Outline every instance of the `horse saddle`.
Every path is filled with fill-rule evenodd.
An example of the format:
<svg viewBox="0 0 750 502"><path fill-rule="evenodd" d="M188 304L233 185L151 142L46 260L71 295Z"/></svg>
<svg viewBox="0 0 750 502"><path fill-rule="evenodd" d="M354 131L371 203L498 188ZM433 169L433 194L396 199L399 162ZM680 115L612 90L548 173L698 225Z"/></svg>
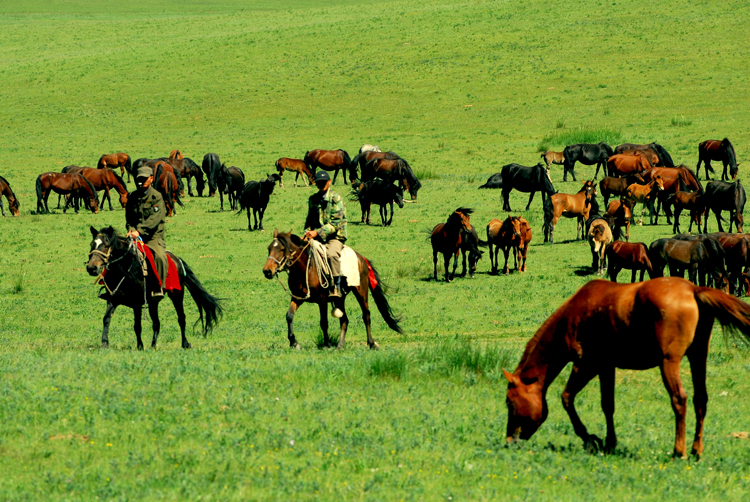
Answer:
<svg viewBox="0 0 750 502"><path fill-rule="evenodd" d="M155 272L156 268L152 251L149 247L139 240L136 244L139 252L145 257L144 264L148 263L148 273L152 274L156 279L158 284L166 291L178 291L182 289L182 286L179 279L179 271L171 253L167 252L168 268L166 280L166 284L162 285L159 277ZM146 275L146 271L144 268L144 275Z"/></svg>
<svg viewBox="0 0 750 502"><path fill-rule="evenodd" d="M347 285L351 287L358 287L360 284L359 263L356 252L349 246L343 245L340 257L340 265L342 276L346 278ZM328 260L327 252L324 245L320 244L317 240L312 242L320 245L314 246L313 252L318 252L322 254L326 261Z"/></svg>

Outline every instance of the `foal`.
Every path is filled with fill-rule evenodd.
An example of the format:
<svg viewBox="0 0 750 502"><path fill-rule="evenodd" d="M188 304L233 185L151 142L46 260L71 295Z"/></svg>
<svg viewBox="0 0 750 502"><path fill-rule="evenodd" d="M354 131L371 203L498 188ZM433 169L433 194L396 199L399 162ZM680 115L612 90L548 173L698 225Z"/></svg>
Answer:
<svg viewBox="0 0 750 502"><path fill-rule="evenodd" d="M635 243L631 243L615 240L607 250L607 255L608 267L607 271L611 281L617 282L617 276L622 269L628 269L632 270L631 284L636 282L636 272L640 270L640 280L642 283L646 270L651 278L652 266L648 254L648 249L644 243L639 242Z"/></svg>
<svg viewBox="0 0 750 502"><path fill-rule="evenodd" d="M580 191L574 195L559 193L552 195L545 200L543 204L544 216L544 225L543 230L545 235L544 242L548 242L553 243L553 234L554 228L561 216L571 218L576 217L578 220L578 225L576 233L576 240L585 238L585 223L589 218L591 207L591 200L596 194L596 184L592 181L586 181Z"/></svg>
<svg viewBox="0 0 750 502"><path fill-rule="evenodd" d="M442 253L444 257L445 275L446 282L451 282L455 274L457 266L459 252L463 241L462 233L474 230L470 223L470 215L474 210L460 207L450 215L446 222L436 225L431 232L430 238L433 250L434 274L434 278L437 282L437 257L438 253ZM453 272L449 275L448 269L449 267L451 256L454 256Z"/></svg>
<svg viewBox="0 0 750 502"><path fill-rule="evenodd" d="M663 183L661 177L656 177L649 183L645 185L634 184L629 186L627 190L626 197L636 203L642 203L642 210L640 219L637 225L642 225L644 211L646 206L648 205L650 212L650 224L654 224L655 211L654 210L654 201L656 198L659 191L663 190Z"/></svg>
<svg viewBox="0 0 750 502"><path fill-rule="evenodd" d="M505 264L503 270L503 274L509 274L508 261L510 248L513 247L513 254L516 271L521 272L526 272L526 261L529 243L532 237L531 229L527 220L520 216L514 217L509 216L502 222L496 219L491 220L487 227L487 236L492 268L490 273L497 274L499 266L498 257L499 250L502 249L505 256ZM493 253L493 244L496 246Z"/></svg>

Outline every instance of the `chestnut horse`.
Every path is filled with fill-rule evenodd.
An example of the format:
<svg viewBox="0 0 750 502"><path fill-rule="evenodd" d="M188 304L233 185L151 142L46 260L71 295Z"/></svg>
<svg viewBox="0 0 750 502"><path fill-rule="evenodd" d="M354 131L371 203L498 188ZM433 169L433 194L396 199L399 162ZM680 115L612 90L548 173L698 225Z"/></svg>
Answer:
<svg viewBox="0 0 750 502"><path fill-rule="evenodd" d="M548 388L569 362L573 363L572 371L562 396L563 405L569 416L575 432L582 440L586 449L613 452L617 442L614 423L616 368L639 370L660 367L663 382L671 399L676 425L674 456L686 458L685 420L688 406L687 395L680 378L680 363L686 354L690 363L694 392L693 402L696 415L696 431L691 453L699 458L704 450L703 427L707 407L706 370L709 342L714 320L718 320L726 332L750 339L750 305L718 290L696 286L683 279L669 277L631 284L619 284L602 280L591 281L580 289L548 318L528 343L518 366L513 373L503 371L509 382L506 401L508 406L507 440L529 439L548 417L546 397ZM600 379L602 408L606 421L606 438L604 443L596 436L588 433L575 409L575 396L596 376Z"/></svg>
<svg viewBox="0 0 750 502"><path fill-rule="evenodd" d="M313 173L319 168L328 171L334 171L333 184L335 183L339 170L343 171L342 177L345 177L346 170L349 170L350 180L353 184L357 177L356 168L356 163L353 163L347 152L343 150L324 150L317 149L306 152L303 161Z"/></svg>
<svg viewBox="0 0 750 502"><path fill-rule="evenodd" d="M468 232L474 229L470 223L470 216L474 210L473 209L460 207L449 216L446 223L440 223L433 228L430 235L430 239L433 251L434 273L434 280L438 281L437 270L438 253L442 253L444 257L445 277L446 282L451 282L455 274L458 262L459 252L463 241L462 231ZM453 273L449 275L448 271L451 257L454 257Z"/></svg>
<svg viewBox="0 0 750 502"><path fill-rule="evenodd" d="M153 182L153 186L163 197L167 211L166 216L172 217L175 213L175 203L179 204L182 208L184 205L180 199L180 187L174 171L171 165L162 161L158 161L154 169Z"/></svg>
<svg viewBox="0 0 750 502"><path fill-rule="evenodd" d="M615 239L620 239L622 232L622 227L625 226L625 239L629 242L629 232L632 219L632 211L635 203L631 200L622 197L618 200L609 202L605 216L612 230Z"/></svg>
<svg viewBox="0 0 750 502"><path fill-rule="evenodd" d="M675 167L674 163L671 156L663 146L654 142L649 144L639 144L625 143L620 145L615 148L614 153L619 154L632 151L641 151L648 154L652 153L657 155L659 160L657 165L653 163L651 164L666 167Z"/></svg>
<svg viewBox="0 0 750 502"><path fill-rule="evenodd" d="M709 170L715 172L711 166L711 160L721 161L724 167L721 180L728 180L727 171L727 166L730 166L730 174L732 179L736 179L738 172L738 165L734 148L730 141L726 137L722 140L707 140L699 144L699 160L696 169L699 176L699 170L702 161L706 172L706 180L710 179L708 174Z"/></svg>
<svg viewBox="0 0 750 502"><path fill-rule="evenodd" d="M114 171L110 169L95 169L88 167L83 167L80 172L94 187L98 191L104 191L100 204L100 206L103 210L105 199L109 202L110 210L113 210L109 190L114 189L119 193L119 200L122 208L125 208L128 196L128 192L125 181Z"/></svg>
<svg viewBox="0 0 750 502"><path fill-rule="evenodd" d="M314 184L314 173L303 160L288 158L280 158L275 163L276 170L281 178L280 181L280 188L283 188L283 171L291 171L296 173L294 185L296 188L298 180L301 174L306 187Z"/></svg>
<svg viewBox="0 0 750 502"><path fill-rule="evenodd" d="M640 270L640 280L642 283L646 270L651 278L652 266L648 254L648 248L643 242L631 243L614 240L607 250L607 256L608 266L607 271L611 281L617 282L617 276L622 269L628 269L632 270L631 283L636 283L636 272Z"/></svg>
<svg viewBox="0 0 750 502"><path fill-rule="evenodd" d="M640 149L629 149L615 153L623 155L630 156L642 155L646 157L646 158L652 166L656 166L660 165L660 160L658 154L654 151L650 149L638 150Z"/></svg>
<svg viewBox="0 0 750 502"><path fill-rule="evenodd" d="M661 178L657 176L652 181L645 185L633 184L629 186L626 193L626 197L636 203L642 203L642 210L640 219L637 225L642 225L643 219L643 214L647 205L650 211L650 222L653 226L655 217L654 202L659 191L663 190L663 183Z"/></svg>
<svg viewBox="0 0 750 502"><path fill-rule="evenodd" d="M4 208L2 201L2 196L5 196L8 202L9 209L13 216L19 216L20 212L19 211L20 204L17 198L11 188L7 180L0 175L0 211L2 212L2 216L5 217L5 213Z"/></svg>
<svg viewBox="0 0 750 502"><path fill-rule="evenodd" d="M130 180L131 168L131 159L129 155L123 152L112 154L106 154L101 156L97 164L97 169L107 168L108 167L114 169L120 166L121 176L124 176L126 170L128 173L128 181Z"/></svg>
<svg viewBox="0 0 750 502"><path fill-rule="evenodd" d="M565 158L563 152L546 151L542 153L541 152L540 156L544 161L546 165L546 169L549 170L552 164L561 165L565 165Z"/></svg>
<svg viewBox="0 0 750 502"><path fill-rule="evenodd" d="M172 150L169 155L169 159L183 159L183 155L180 150L176 149L174 150Z"/></svg>
<svg viewBox="0 0 750 502"><path fill-rule="evenodd" d="M667 218L667 223L671 224L670 220L672 211L666 201L670 195L680 190L686 190L703 191L703 186L692 171L684 165L670 168L664 167L655 167L642 173L643 178L646 182L650 182L654 177L661 177L663 184L663 191L660 191L657 196L656 217L655 223L658 224L658 218L661 207L664 207ZM680 183L684 184L683 187Z"/></svg>
<svg viewBox="0 0 750 502"><path fill-rule="evenodd" d="M503 222L495 218L489 222L486 229L491 263L491 274L497 274L499 269L498 252L502 248L505 258L505 263L502 274L509 274L508 262L510 249L513 248L513 253L515 268L519 273L526 272L526 265L528 248L532 237L532 232L529 223L521 216L508 216ZM496 246L493 253L493 244Z"/></svg>
<svg viewBox="0 0 750 502"><path fill-rule="evenodd" d="M548 242L553 243L553 236L554 228L561 216L570 218L577 217L578 223L576 234L576 240L585 238L585 222L588 221L591 208L591 200L596 194L596 186L594 181L586 181L583 185L579 192L574 195L559 193L550 196L543 202L544 220L543 232L544 234L544 243Z"/></svg>
<svg viewBox="0 0 750 502"><path fill-rule="evenodd" d="M268 248L268 257L263 268L264 276L269 280L283 272L288 272L288 285L291 301L286 317L290 347L296 349L300 348L293 330L293 321L295 313L304 302L318 303L320 313L320 326L324 336L324 347L330 347L328 328L327 305L330 300L328 288L321 286L318 268L308 244L292 232L284 233L275 229L273 239ZM378 309L389 328L399 333L404 333L399 325L400 319L395 316L384 292L384 285L375 267L362 255L356 253L360 278L359 286L347 286L341 291L342 296L334 301L343 314L340 320L341 330L337 348L343 349L345 345L345 338L349 322L345 308L345 301L348 294L352 293L357 300L362 311L362 318L366 328L368 346L372 349L378 349L378 344L372 337L370 321L370 310L368 302L368 289L371 293Z"/></svg>
<svg viewBox="0 0 750 502"><path fill-rule="evenodd" d="M641 152L636 152L636 155L627 155L617 154L610 157L607 161L607 170L608 176L615 177L628 175L641 172L651 168L652 166L647 157Z"/></svg>
<svg viewBox="0 0 750 502"><path fill-rule="evenodd" d="M645 184L646 182L643 178L640 173L636 173L623 177L605 177L599 182L600 194L602 195L605 205L608 205L610 195L625 195L629 186L634 183Z"/></svg>
<svg viewBox="0 0 750 502"><path fill-rule="evenodd" d="M89 209L96 215L99 211L99 205L96 190L92 184L80 174L76 173L59 173L49 172L39 175L36 180L37 214L44 212L49 213L47 202L52 190L59 194L71 194L66 203L63 209L64 214L69 206L72 202L75 208L75 212L78 213L78 197L83 197L88 199Z"/></svg>

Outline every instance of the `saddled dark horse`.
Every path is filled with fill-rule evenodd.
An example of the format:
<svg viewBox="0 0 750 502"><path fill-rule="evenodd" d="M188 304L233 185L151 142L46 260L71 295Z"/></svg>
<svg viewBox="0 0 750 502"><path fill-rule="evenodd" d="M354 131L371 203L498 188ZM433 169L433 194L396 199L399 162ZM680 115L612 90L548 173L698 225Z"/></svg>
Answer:
<svg viewBox="0 0 750 502"><path fill-rule="evenodd" d="M732 224L736 223L737 232L743 232L744 216L743 218L744 207L746 200L746 193L739 179L733 183L722 181L712 181L707 184L702 200L705 209L704 232L707 233L708 211L713 211L716 217L719 232L723 232L720 215L722 211L730 211L730 221L729 232L732 233Z"/></svg>
<svg viewBox="0 0 750 502"><path fill-rule="evenodd" d="M658 164L653 164L651 165L662 167L676 167L671 156L663 146L655 142L648 144L641 144L625 143L616 147L614 151L615 154L622 154L629 152L639 151L656 154L659 160Z"/></svg>
<svg viewBox="0 0 750 502"><path fill-rule="evenodd" d="M706 180L710 179L708 174L709 170L714 173L711 163L712 159L723 163L723 171L721 180L728 180L727 171L727 166L729 166L731 179L736 179L738 172L738 165L734 148L730 141L726 137L722 140L707 140L699 144L699 159L696 169L698 176L701 163L703 161L706 174Z"/></svg>
<svg viewBox="0 0 750 502"><path fill-rule="evenodd" d="M376 179L362 183L352 191L352 200L359 200L362 213L362 223L370 224L370 211L372 203L380 206L380 214L383 226L390 226L394 215L394 201L400 208L404 208L403 190L399 187L387 181L380 179ZM390 208L390 218L388 218L388 205Z"/></svg>
<svg viewBox="0 0 750 502"><path fill-rule="evenodd" d="M154 296L150 293L158 289L153 273L149 264L149 277L144 278L142 266L137 254L133 240L118 235L112 226L99 230L89 227L93 238L90 248L87 272L92 276L100 277L103 288L100 298L106 300L107 305L103 321L102 348L109 347L108 331L111 319L117 307L122 304L134 310L134 329L136 336L138 349L143 349L141 330L142 308L147 304L153 327L152 347L156 346L160 328L158 305L163 296ZM198 308L204 335L208 333L218 322L223 313L221 301L206 290L186 263L172 253L168 252L176 266L180 288L166 291L176 310L182 338L182 348L191 348L185 334L186 322L183 303L185 288L191 294Z"/></svg>
<svg viewBox="0 0 750 502"><path fill-rule="evenodd" d="M606 166L608 158L615 153L610 146L603 142L596 144L590 144L582 143L566 146L563 152L565 159L563 181L567 181L567 175L569 171L576 182L574 168L576 161L586 165L597 165L596 172L594 178L596 179L600 168Z"/></svg>
<svg viewBox="0 0 750 502"><path fill-rule="evenodd" d="M251 181L245 184L239 199L239 211L235 214L240 215L244 209L247 211L248 225L248 230L263 230L263 217L276 183L280 180L280 176L276 173L272 174L268 174L266 179L258 181ZM251 208L255 219L255 225L251 225Z"/></svg>
<svg viewBox="0 0 750 502"><path fill-rule="evenodd" d="M202 170L206 175L209 187L209 196L213 197L216 193L218 180L217 179L222 165L218 155L214 153L208 153L204 155L202 163Z"/></svg>
<svg viewBox="0 0 750 502"><path fill-rule="evenodd" d="M544 164L540 163L534 166L524 166L514 163L503 166L501 174L502 183L503 211L512 211L509 202L509 195L511 190L515 189L522 192L530 192L530 195L526 210L528 210L537 190L542 192L542 202L543 204L546 196L550 196L556 193Z"/></svg>
<svg viewBox="0 0 750 502"><path fill-rule="evenodd" d="M263 269L264 276L269 280L283 272L288 272L288 286L291 297L291 303L286 315L290 347L300 349L293 328L293 319L298 308L305 302L317 303L320 311L320 326L324 336L324 346L330 347L328 328L327 306L330 300L328 288L322 287L319 278L317 266L308 244L290 231L285 233L274 230L274 237L268 248L269 255ZM360 277L359 286L348 286L343 288L342 295L335 303L343 313L340 322L341 329L338 344L338 349L343 349L349 321L345 308L345 301L348 294L353 294L357 300L362 311L362 318L366 328L368 346L372 349L377 349L378 345L372 336L370 322L370 311L367 291L371 292L378 309L389 328L399 333L403 332L399 325L400 319L394 315L384 290L384 286L376 269L365 257L357 253L358 268Z"/></svg>

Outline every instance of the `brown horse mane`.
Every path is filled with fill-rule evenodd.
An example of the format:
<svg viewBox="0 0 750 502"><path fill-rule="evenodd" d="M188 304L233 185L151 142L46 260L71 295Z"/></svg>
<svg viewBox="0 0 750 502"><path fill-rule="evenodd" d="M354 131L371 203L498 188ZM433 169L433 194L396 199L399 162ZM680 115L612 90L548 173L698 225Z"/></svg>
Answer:
<svg viewBox="0 0 750 502"><path fill-rule="evenodd" d="M0 181L4 182L8 187L11 193L12 196L13 194L13 197L16 197L11 187L9 182L2 176L0 176Z"/></svg>
<svg viewBox="0 0 750 502"><path fill-rule="evenodd" d="M522 370L518 376L520 377L526 367L532 360L537 353L537 350L552 353L562 357L565 351L551 350L550 346L555 338L558 323L565 317L567 307L570 302L570 297L547 319L531 338L527 344L517 368ZM551 380L545 377L544 388L548 387ZM525 375L524 379L537 377L540 375ZM545 343L548 347L539 347ZM532 382L526 381L527 385ZM538 365L533 367L538 368Z"/></svg>

